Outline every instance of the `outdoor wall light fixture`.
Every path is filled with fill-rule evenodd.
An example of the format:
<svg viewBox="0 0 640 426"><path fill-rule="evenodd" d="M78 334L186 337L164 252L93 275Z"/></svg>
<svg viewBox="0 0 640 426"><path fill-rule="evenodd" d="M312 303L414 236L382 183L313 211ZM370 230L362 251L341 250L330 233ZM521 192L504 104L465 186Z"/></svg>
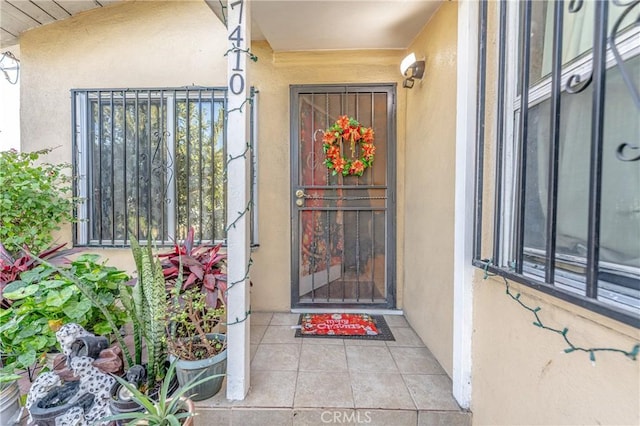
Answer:
<svg viewBox="0 0 640 426"><path fill-rule="evenodd" d="M14 85L18 82L20 68L19 63L21 62L9 51L0 53L0 72L4 75L5 79L11 84Z"/></svg>
<svg viewBox="0 0 640 426"><path fill-rule="evenodd" d="M405 78L403 82L403 87L409 89L413 87L416 79L420 80L423 78L425 69L425 59L419 60L416 59L415 53L411 53L404 58L401 63L400 68L402 74Z"/></svg>

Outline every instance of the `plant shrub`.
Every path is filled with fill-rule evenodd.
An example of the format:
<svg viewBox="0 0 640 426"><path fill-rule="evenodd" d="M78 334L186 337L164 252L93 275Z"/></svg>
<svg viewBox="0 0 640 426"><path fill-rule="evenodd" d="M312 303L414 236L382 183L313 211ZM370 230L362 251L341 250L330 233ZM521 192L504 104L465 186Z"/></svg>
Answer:
<svg viewBox="0 0 640 426"><path fill-rule="evenodd" d="M38 163L40 157L49 153L52 149L44 149L28 153L20 153L14 150L0 152L0 241L11 254L16 254L25 245L33 252L38 252L49 246L52 241L52 231L60 229L60 224L72 220L71 178L65 173L69 168L69 164L60 164Z"/></svg>
<svg viewBox="0 0 640 426"><path fill-rule="evenodd" d="M65 277L50 266L41 265L20 274L19 280L13 282L5 287L3 296L13 302L8 309L0 308L0 340L5 374L15 368L24 369L31 366L45 354L57 350L57 343L55 333L63 324L75 322L96 335L108 335L120 331L113 330L96 304L85 297L71 280ZM116 302L119 297L121 287L130 279L125 272L98 262L99 255L86 254L73 261L66 270L93 291L97 301L108 310L118 328L122 327L128 320L126 312Z"/></svg>

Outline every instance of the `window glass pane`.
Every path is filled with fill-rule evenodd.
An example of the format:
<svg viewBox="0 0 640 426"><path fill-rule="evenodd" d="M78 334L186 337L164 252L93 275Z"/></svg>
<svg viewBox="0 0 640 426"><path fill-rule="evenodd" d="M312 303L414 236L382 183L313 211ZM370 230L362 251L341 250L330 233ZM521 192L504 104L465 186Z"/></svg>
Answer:
<svg viewBox="0 0 640 426"><path fill-rule="evenodd" d="M602 219L600 240L601 244L600 261L636 268L636 275L640 269L640 161L624 161L638 156L638 150L626 149L621 159L616 153L621 144L626 143L632 146L638 146L640 133L640 113L635 104L617 66L607 71L607 88L605 102L605 126L604 131L602 193L601 211ZM625 64L632 76L640 77L640 55ZM634 80L638 85L638 78Z"/></svg>
<svg viewBox="0 0 640 426"><path fill-rule="evenodd" d="M640 267L640 185L640 169L637 162L622 160L615 154L622 143L635 144L640 133L640 126L637 114L629 113L637 110L617 66L607 70L603 162L601 214L600 258L604 281L626 282L635 289L636 300ZM573 286L570 290L583 292L583 285L576 285L583 282L588 243L587 231L588 227L589 183L591 144L592 86L576 94L562 93L561 111L557 207L556 266L559 275L556 280L559 286ZM527 141L525 220L524 244L527 261L539 264L535 269L540 271L544 260L549 142L549 100L529 108L529 129ZM631 75L640 75L640 56L626 63Z"/></svg>
<svg viewBox="0 0 640 426"><path fill-rule="evenodd" d="M562 66L566 67L577 59L583 57L592 51L594 42L595 1L580 2L579 9L570 10L571 2L564 2L562 38ZM531 56L530 81L532 85L541 80L550 76L552 66L553 48L553 35L554 7L553 2L543 1L534 1L532 5ZM608 17L608 34L612 30L614 24L622 15L626 7L620 6L610 1ZM633 22L632 14L628 14L621 23L620 30L628 29Z"/></svg>
<svg viewBox="0 0 640 426"><path fill-rule="evenodd" d="M546 241L546 216L548 171L549 133L549 101L547 100L529 109L526 161L526 177L524 223L524 244L527 260L540 264L539 269L544 265Z"/></svg>
<svg viewBox="0 0 640 426"><path fill-rule="evenodd" d="M543 62L547 55L546 54L551 51L551 45L546 45L552 40L553 28L553 21L547 18L553 17L553 5L546 1L533 1L531 9L531 28L530 47L531 51L530 60L530 72L529 76L530 82L530 86L534 85L546 74L543 69Z"/></svg>
<svg viewBox="0 0 640 426"><path fill-rule="evenodd" d="M208 241L223 239L225 234L224 229L225 218L224 213L225 200L224 187L224 175L223 113L221 102L202 98L179 100L176 106L177 125L176 132L176 183L178 216L176 236L179 240L186 237L189 227L194 227L196 239Z"/></svg>

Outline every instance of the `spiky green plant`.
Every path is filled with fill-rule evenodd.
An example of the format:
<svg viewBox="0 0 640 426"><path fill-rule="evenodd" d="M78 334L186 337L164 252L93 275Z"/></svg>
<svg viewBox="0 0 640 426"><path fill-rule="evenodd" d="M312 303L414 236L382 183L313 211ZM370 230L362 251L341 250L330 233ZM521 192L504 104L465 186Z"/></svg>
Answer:
<svg viewBox="0 0 640 426"><path fill-rule="evenodd" d="M150 240L145 247L141 247L137 240L132 237L131 242L132 250L138 273L138 279L132 290L132 306L131 315L137 317L134 321L134 341L136 341L136 361L139 357L141 338L145 340L148 358L147 369L147 383L148 389L152 389L158 381L163 379L165 374L166 348L165 323L167 319L168 304L162 267L158 259L154 256Z"/></svg>

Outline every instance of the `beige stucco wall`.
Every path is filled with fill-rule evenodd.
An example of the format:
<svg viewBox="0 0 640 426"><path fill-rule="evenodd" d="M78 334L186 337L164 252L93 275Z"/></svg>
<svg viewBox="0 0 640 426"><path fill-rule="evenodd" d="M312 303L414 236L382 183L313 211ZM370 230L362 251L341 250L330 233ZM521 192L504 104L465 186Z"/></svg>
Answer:
<svg viewBox="0 0 640 426"><path fill-rule="evenodd" d="M409 48L419 57L426 56L426 67L424 79L407 92L405 186L405 208L404 273L405 291L404 310L408 320L448 373L452 376L453 272L455 141L456 95L457 3L447 2L442 5Z"/></svg>
<svg viewBox="0 0 640 426"><path fill-rule="evenodd" d="M480 270L474 283L473 389L472 406L475 425L640 425L640 362L632 360L619 353L596 353L596 362L593 366L585 352L563 353L567 346L560 335L533 326L534 317L506 295L504 281L496 278L484 281ZM557 329L569 328L568 336L574 344L585 348L608 347L630 351L640 339L640 334L637 330L516 284L512 284L514 293L522 292L521 300L530 306L543 308L538 312L544 324Z"/></svg>
<svg viewBox="0 0 640 426"><path fill-rule="evenodd" d="M49 160L71 162L70 88L170 87L190 85L226 86L226 30L204 2L129 2L91 11L70 19L27 32L21 39L23 68L22 81L22 149L27 150L60 145ZM250 83L259 89L259 213L260 247L253 252L252 283L252 310L290 310L290 205L289 84L357 83L401 83L398 67L404 51L374 51L273 53L266 42L253 44L252 50L260 59L250 65ZM398 121L398 205L402 205L404 119ZM110 263L131 270L132 260L128 250L95 250L110 259ZM402 301L402 244L398 243L398 300ZM404 91L398 90L398 116L404 115ZM61 241L71 241L71 232L68 226L60 235ZM403 234L403 219L399 216L397 225L400 242Z"/></svg>

